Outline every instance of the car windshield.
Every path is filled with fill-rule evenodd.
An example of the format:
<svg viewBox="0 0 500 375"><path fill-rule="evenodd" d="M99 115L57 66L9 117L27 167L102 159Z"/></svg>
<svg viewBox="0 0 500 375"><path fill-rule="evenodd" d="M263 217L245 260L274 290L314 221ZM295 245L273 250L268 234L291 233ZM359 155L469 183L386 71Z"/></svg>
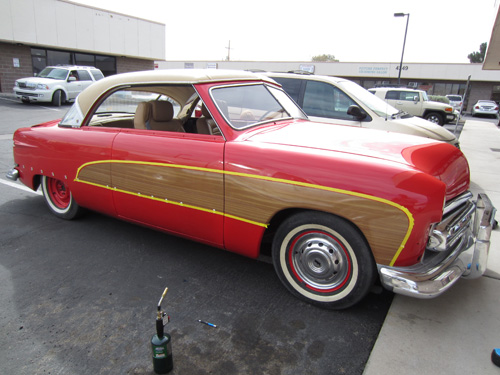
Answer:
<svg viewBox="0 0 500 375"><path fill-rule="evenodd" d="M236 129L243 129L260 123L293 118L307 119L307 117L299 107L292 101L288 95L281 90L264 84L251 84L240 86L228 86L213 88L211 94L220 111L231 126Z"/></svg>
<svg viewBox="0 0 500 375"><path fill-rule="evenodd" d="M46 67L37 75L38 77L45 78L60 80L65 80L68 74L68 70L65 69L55 68Z"/></svg>
<svg viewBox="0 0 500 375"><path fill-rule="evenodd" d="M367 106L371 110L381 117L387 118L397 114L398 110L393 107L386 102L367 90L355 83L351 81L339 81L338 85L343 88L343 91L350 94L356 98L360 102Z"/></svg>

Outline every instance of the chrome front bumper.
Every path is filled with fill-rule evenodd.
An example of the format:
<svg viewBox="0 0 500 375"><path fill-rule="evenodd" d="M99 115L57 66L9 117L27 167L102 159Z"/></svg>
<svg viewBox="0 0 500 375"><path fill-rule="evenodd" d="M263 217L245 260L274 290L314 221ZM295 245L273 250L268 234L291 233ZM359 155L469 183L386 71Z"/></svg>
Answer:
<svg viewBox="0 0 500 375"><path fill-rule="evenodd" d="M496 210L486 194L479 194L475 206L474 218L467 222L466 226L460 228L460 238L452 237L459 218L466 222L465 216L456 218L454 223L455 227L448 228L452 238L452 244L448 250L434 252L427 250L422 262L414 266L408 267L393 267L382 265L378 265L381 282L384 287L396 293L419 298L433 298L443 293L448 289L461 277L472 279L480 277L485 273L490 243L490 235L495 222L495 216Z"/></svg>

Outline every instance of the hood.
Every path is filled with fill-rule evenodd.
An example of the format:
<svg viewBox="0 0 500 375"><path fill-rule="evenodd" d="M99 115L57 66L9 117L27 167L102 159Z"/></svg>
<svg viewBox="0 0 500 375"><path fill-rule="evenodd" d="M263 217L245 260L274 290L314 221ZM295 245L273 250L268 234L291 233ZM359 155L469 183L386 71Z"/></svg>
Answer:
<svg viewBox="0 0 500 375"><path fill-rule="evenodd" d="M426 103L430 103L432 106L436 107L440 107L444 110L446 108L452 107L452 105L451 104L447 104L445 103L432 100L427 100Z"/></svg>
<svg viewBox="0 0 500 375"><path fill-rule="evenodd" d="M42 84L49 85L55 83L53 82L66 81L64 80L52 79L48 78L34 77L27 77L25 78L18 79L15 81L25 83L28 87L32 84L34 88L37 84Z"/></svg>
<svg viewBox="0 0 500 375"><path fill-rule="evenodd" d="M413 116L409 118L401 118L393 120L387 120L394 123L395 123L408 129L407 134L412 134L434 139L446 142L454 145L458 145L458 141L454 135L448 130L441 126L431 122L418 117Z"/></svg>
<svg viewBox="0 0 500 375"><path fill-rule="evenodd" d="M246 140L255 142L270 143L357 155L398 163L428 174L444 182L447 187L447 198L451 198L468 188L469 182L469 168L466 158L460 150L447 143L410 135L346 126L333 126L323 123L304 121L297 121L266 128L259 132L253 134Z"/></svg>

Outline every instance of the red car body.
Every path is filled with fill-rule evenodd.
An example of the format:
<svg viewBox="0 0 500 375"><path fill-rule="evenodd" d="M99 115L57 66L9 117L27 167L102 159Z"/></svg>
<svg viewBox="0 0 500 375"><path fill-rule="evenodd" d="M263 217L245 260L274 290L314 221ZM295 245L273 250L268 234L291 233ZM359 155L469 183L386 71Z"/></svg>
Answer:
<svg viewBox="0 0 500 375"><path fill-rule="evenodd" d="M454 264L470 246L443 250L428 249L434 229L444 218L443 207L466 194L469 186L469 170L467 162L460 150L448 144L411 136L311 122L303 116L289 116L254 122L249 126L238 127L240 123L226 107L235 95L217 96L225 90L262 86L283 102L278 86L270 80L250 73L232 72L163 72L118 75L99 81L81 94L75 104L80 113L78 121L56 121L18 130L14 137L15 175L26 185L35 190L46 180L44 193L49 196L52 188L61 193L60 201L51 201L64 210L67 199L82 207L211 245L254 258L260 255L267 241L273 244L273 255L279 276L291 292L310 302L329 307L342 308L357 303L367 292L367 287L357 288L359 274L379 273L384 286L396 292L422 297L438 295L466 273L466 265L443 286L428 293L414 286L413 278L403 286L397 280L428 273L427 252L450 255ZM220 132L216 134L164 131L114 126L112 121L94 127L98 112L107 97L118 90L151 89L163 85L157 92L166 93L173 89L166 85L179 85L179 89L196 91L197 100L178 104L191 107L178 115L185 129L194 120L190 115L199 99L203 102ZM336 258L321 250L322 243L314 236L331 237L320 228L334 227L319 222L308 225L306 218L313 212L342 219L358 234L373 258L365 265L360 266L360 255L353 256L348 240L331 240ZM275 243L284 224L296 216L313 229L300 231L314 249L302 258L287 249L296 246L293 239L287 246ZM439 272L425 279L434 283L451 266L439 260ZM471 232L473 210L464 216L463 232ZM328 282L322 279L323 267L329 271ZM105 120L118 115L103 113L100 118ZM339 257L342 267L329 263ZM336 271L344 275L338 281ZM249 106L255 116L258 110ZM125 118L120 114L117 123Z"/></svg>

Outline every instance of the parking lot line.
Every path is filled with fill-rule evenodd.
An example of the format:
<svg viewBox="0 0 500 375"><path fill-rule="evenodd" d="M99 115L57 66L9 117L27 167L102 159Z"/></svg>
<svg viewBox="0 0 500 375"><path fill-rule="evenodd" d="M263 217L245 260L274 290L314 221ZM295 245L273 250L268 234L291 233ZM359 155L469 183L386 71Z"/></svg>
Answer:
<svg viewBox="0 0 500 375"><path fill-rule="evenodd" d="M0 99L13 102L17 102L16 103L20 101L4 97L0 97Z"/></svg>
<svg viewBox="0 0 500 375"><path fill-rule="evenodd" d="M39 108L47 109L49 110L58 112L62 110L62 109L57 108L53 108L45 106L39 106ZM20 103L19 100L16 100L4 97L0 97L0 99L12 102L19 103Z"/></svg>
<svg viewBox="0 0 500 375"><path fill-rule="evenodd" d="M35 194L40 195L42 195L41 191L34 191L29 188L14 182L1 179L0 178L0 183L9 186L22 190Z"/></svg>

